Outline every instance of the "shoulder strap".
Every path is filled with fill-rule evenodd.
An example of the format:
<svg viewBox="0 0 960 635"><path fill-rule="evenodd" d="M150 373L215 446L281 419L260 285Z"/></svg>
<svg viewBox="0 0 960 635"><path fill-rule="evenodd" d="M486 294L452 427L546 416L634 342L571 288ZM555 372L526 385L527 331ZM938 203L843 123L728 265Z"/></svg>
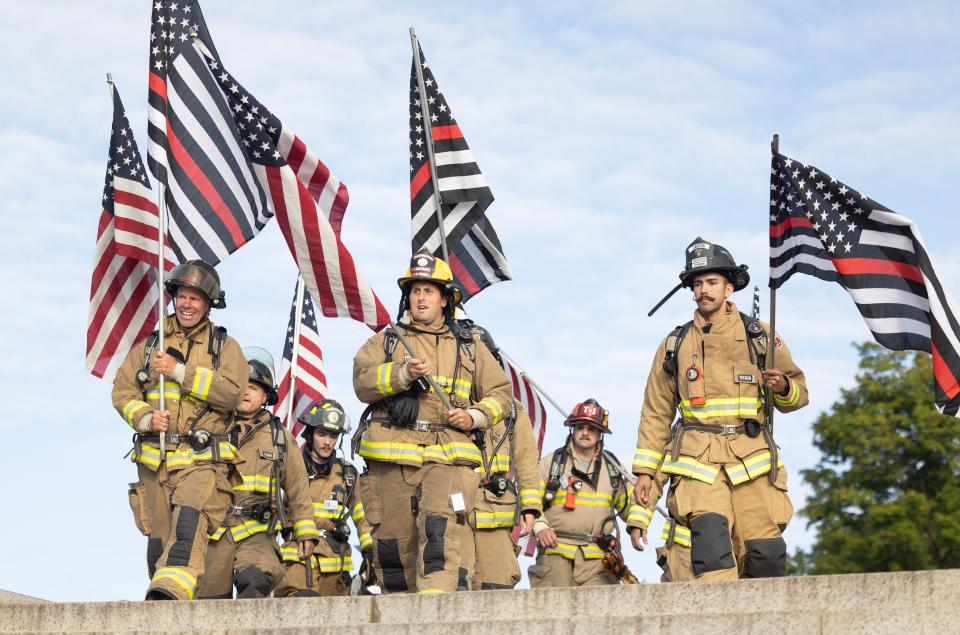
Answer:
<svg viewBox="0 0 960 635"><path fill-rule="evenodd" d="M278 448L280 457L279 456L281 465L284 460L287 448L285 431L279 418L275 416L270 418L270 423L274 445Z"/></svg>
<svg viewBox="0 0 960 635"><path fill-rule="evenodd" d="M692 320L684 324L676 327L668 334L666 341L666 350L663 365L664 372L673 376L677 376L679 369L677 361L678 356L681 345L686 335L693 323Z"/></svg>
<svg viewBox="0 0 960 635"><path fill-rule="evenodd" d="M602 452L602 456L607 468L614 494L620 486L623 479L622 477L623 469L622 465L613 453L605 449Z"/></svg>
<svg viewBox="0 0 960 635"><path fill-rule="evenodd" d="M757 364L761 371L765 370L766 348L766 333L760 321L740 311L740 316L746 332L748 342L747 347L751 361Z"/></svg>
<svg viewBox="0 0 960 635"><path fill-rule="evenodd" d="M391 361L394 352L398 343L398 337L393 331L389 331L384 335L383 345L385 356L385 362Z"/></svg>
<svg viewBox="0 0 960 635"><path fill-rule="evenodd" d="M217 326L213 330L211 341L210 340L208 351L211 355L212 359L213 369L215 370L219 368L220 358L223 344L227 336L227 329L221 326Z"/></svg>

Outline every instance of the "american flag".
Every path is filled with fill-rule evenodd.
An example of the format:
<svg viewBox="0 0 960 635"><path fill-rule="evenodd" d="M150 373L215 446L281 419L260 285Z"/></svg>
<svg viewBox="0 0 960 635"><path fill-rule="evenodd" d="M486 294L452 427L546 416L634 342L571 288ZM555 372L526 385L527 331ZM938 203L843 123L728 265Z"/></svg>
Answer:
<svg viewBox="0 0 960 635"><path fill-rule="evenodd" d="M99 220L90 295L86 351L86 370L97 377L111 378L131 348L146 338L158 322L158 296L156 275L158 224L158 212L142 160L117 90L111 81L110 87L113 105L113 118L108 161L102 196L102 211ZM165 264L167 269L173 267L169 259Z"/></svg>
<svg viewBox="0 0 960 635"><path fill-rule="evenodd" d="M278 390L278 402L274 408L274 412L297 439L303 426L298 422L299 417L313 402L323 400L327 391L326 380L323 368L323 359L314 307L309 291L304 290L301 311L299 340L295 343L297 303L297 293L295 289L280 368ZM292 422L287 420L290 398L291 372L295 347L297 355L293 399Z"/></svg>
<svg viewBox="0 0 960 635"><path fill-rule="evenodd" d="M431 177L425 126L430 126L444 224L443 231L449 251L450 267L464 295L464 301L492 284L511 279L512 275L496 233L484 213L493 200L492 193L418 45L419 58L421 62L430 122L425 122L416 69L417 59L413 59L410 82L410 187L413 253L426 250L442 258L441 234L437 217L434 186Z"/></svg>
<svg viewBox="0 0 960 635"><path fill-rule="evenodd" d="M377 330L389 322L389 315L357 268L338 234L348 200L347 188L310 152L302 141L225 70L214 49L196 1L183 2L158 1L154 6L154 41L151 74L151 157L156 151L159 174L169 168L168 202L178 196L176 186L183 185L184 200L171 207L171 239L185 253L192 253L214 264L248 240L276 213L278 224L305 282L325 317L351 317ZM190 143L183 142L180 133L190 135ZM187 179L199 187L191 189L183 179Z"/></svg>
<svg viewBox="0 0 960 635"><path fill-rule="evenodd" d="M505 357L502 357L502 365L507 376L511 381L513 388L514 398L521 403L529 416L534 430L534 437L537 443L538 455L542 452L542 446L546 428L547 419L546 410L539 394L525 374Z"/></svg>
<svg viewBox="0 0 960 635"><path fill-rule="evenodd" d="M797 271L829 281L836 281L849 292L877 342L891 350L920 350L932 353L936 407L944 413L955 417L960 409L960 324L957 320L957 306L937 277L919 231L914 223L815 168L774 152L771 171L770 232L770 286L777 289Z"/></svg>
<svg viewBox="0 0 960 635"><path fill-rule="evenodd" d="M760 291L759 286L754 286L753 302L751 315L755 319L760 319Z"/></svg>

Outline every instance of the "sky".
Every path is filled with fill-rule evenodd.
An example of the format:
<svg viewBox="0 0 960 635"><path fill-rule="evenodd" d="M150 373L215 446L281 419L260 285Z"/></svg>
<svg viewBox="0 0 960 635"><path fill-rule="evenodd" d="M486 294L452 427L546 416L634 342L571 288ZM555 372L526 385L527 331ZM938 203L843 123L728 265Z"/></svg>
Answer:
<svg viewBox="0 0 960 635"><path fill-rule="evenodd" d="M496 197L487 214L498 232L515 278L485 290L466 306L472 318L490 329L501 346L566 409L592 395L610 411L612 432L606 446L629 462L654 349L671 328L690 319L694 306L688 292L680 292L651 319L645 313L676 283L686 245L698 235L727 247L762 288L763 319L767 319L767 230L771 135L779 132L781 152L824 171L918 223L945 286L957 293L960 260L948 230L954 202L960 197L960 92L956 80L960 7L952 2L770 3L748 1L542 2L353 2L206 0L201 5L222 60L241 83L303 139L350 190L342 238L391 313L400 297L395 282L409 263L407 94L411 57L408 27L416 27L426 57ZM145 151L149 2L131 0L4 2L0 56L0 282L5 308L0 314L0 383L7 398L0 424L0 482L8 483L9 521L0 525L0 588L57 601L140 600L146 588L145 541L133 525L124 490L137 472L123 457L130 447L130 430L110 405L110 384L86 374L83 367L90 276L112 115L104 73L112 72L141 149ZM797 473L818 463L811 425L855 380L858 359L852 344L871 337L851 300L839 286L797 275L777 293L777 328L808 377L811 404L800 412L777 417L776 436L790 473L790 493L798 510L810 492ZM229 307L213 315L243 345L263 345L279 359L296 277L295 264L274 223L219 267ZM371 332L353 320L321 320L329 395L341 401L356 420L361 410L351 387L352 357ZM655 582L654 536L646 553L627 552L627 562L641 579ZM789 549L810 546L814 534L798 516L785 533ZM558 412L551 412L544 452L562 444L565 434ZM747 311L750 290L733 297Z"/></svg>

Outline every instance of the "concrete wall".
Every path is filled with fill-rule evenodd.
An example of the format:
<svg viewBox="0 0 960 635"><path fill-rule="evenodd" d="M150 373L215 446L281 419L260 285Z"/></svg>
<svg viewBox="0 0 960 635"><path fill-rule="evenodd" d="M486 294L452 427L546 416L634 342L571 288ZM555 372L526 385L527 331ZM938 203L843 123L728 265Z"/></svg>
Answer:
<svg viewBox="0 0 960 635"><path fill-rule="evenodd" d="M0 633L47 632L169 632L250 633L267 630L279 633L362 634L470 635L484 633L536 635L603 635L625 633L702 633L709 635L772 633L960 633L960 610L956 595L960 585L960 570L807 577L696 584L653 584L612 587L462 593L447 595L191 602L44 603L36 601L8 601L0 594Z"/></svg>

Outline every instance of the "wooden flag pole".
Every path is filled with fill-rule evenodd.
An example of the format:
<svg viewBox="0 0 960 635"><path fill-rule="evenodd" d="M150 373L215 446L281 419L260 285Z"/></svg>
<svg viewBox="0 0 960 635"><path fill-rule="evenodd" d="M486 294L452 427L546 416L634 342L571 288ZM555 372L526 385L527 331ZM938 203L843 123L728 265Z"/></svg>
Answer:
<svg viewBox="0 0 960 635"><path fill-rule="evenodd" d="M290 378L287 400L286 425L287 429L292 431L294 424L292 419L294 409L295 393L295 378L298 359L298 351L299 339L301 331L302 314L305 290L304 292L305 284L302 276L298 276L294 315L294 328L291 355Z"/></svg>
<svg viewBox="0 0 960 635"><path fill-rule="evenodd" d="M432 132L430 122L430 114L423 75L423 61L420 56L420 48L414 28L410 26L409 30L417 79L421 112L426 143L430 174L434 192L435 213L437 218L443 260L449 265L449 255L444 228L441 196L435 162Z"/></svg>

